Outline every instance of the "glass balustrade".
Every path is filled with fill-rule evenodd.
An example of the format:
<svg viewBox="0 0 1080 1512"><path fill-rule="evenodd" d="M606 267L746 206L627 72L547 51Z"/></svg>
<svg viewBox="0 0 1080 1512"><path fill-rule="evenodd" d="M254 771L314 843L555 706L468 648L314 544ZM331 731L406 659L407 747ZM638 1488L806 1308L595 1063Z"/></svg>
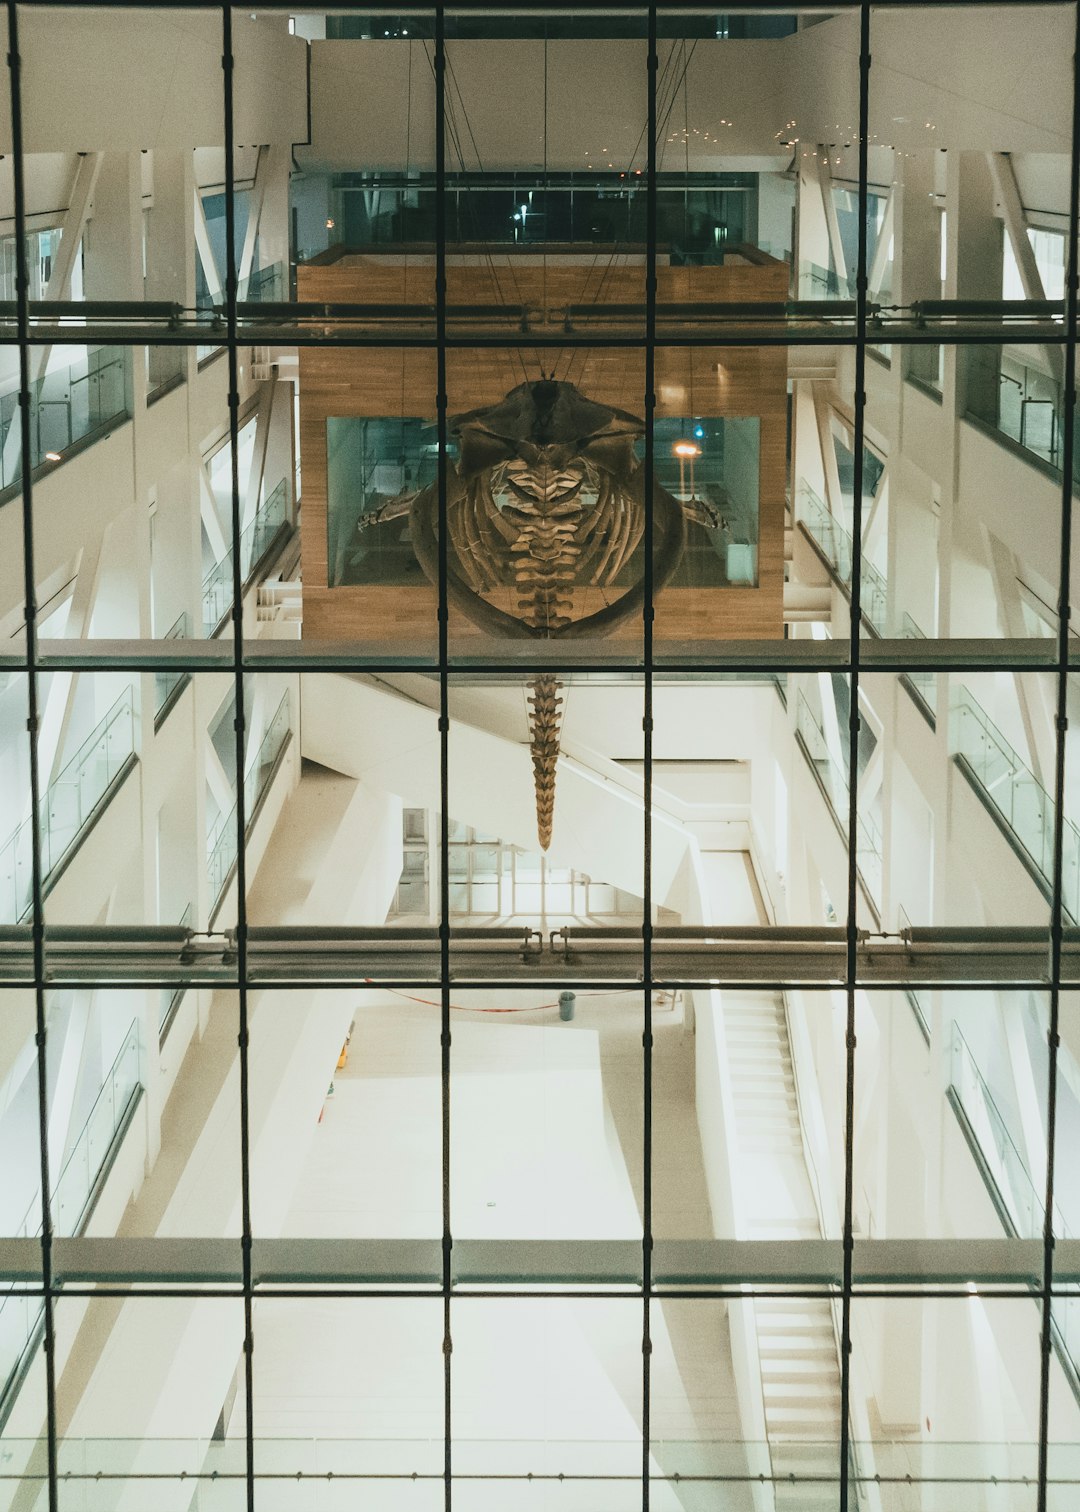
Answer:
<svg viewBox="0 0 1080 1512"><path fill-rule="evenodd" d="M245 775L245 792L246 824L250 825L256 808L267 787L290 731L290 698L286 691ZM219 900L236 861L238 840L237 829L237 811L235 803L227 814L218 816L208 835L208 854L207 865L210 897L213 905Z"/></svg>
<svg viewBox="0 0 1080 1512"><path fill-rule="evenodd" d="M135 753L135 719L132 689L129 685L49 786L40 809L41 871L46 881L72 849L98 807ZM12 834L0 852L0 922L14 923L26 916L32 904L32 845L31 818L27 818Z"/></svg>
<svg viewBox="0 0 1080 1512"><path fill-rule="evenodd" d="M178 987L171 986L158 989L158 1032L163 1035L173 1013L174 1008L184 996L187 990L185 984ZM194 911L192 906L189 902L183 910L178 921L180 928L190 928Z"/></svg>
<svg viewBox="0 0 1080 1512"><path fill-rule="evenodd" d="M31 467L35 470L47 463L59 461L72 448L130 416L131 367L129 350L121 347L89 348L85 356L74 358L67 366L51 370L31 385L30 412ZM16 486L21 476L21 448L18 389L0 395L0 491Z"/></svg>
<svg viewBox="0 0 1080 1512"><path fill-rule="evenodd" d="M959 1027L954 1020L950 1056L950 1090L954 1101L961 1109L981 1154L1014 1234L1021 1238L1040 1238L1042 1234L1044 1206L1027 1169L1026 1163L1010 1133L1008 1127Z"/></svg>
<svg viewBox="0 0 1080 1512"><path fill-rule="evenodd" d="M1024 852L1049 890L1052 876L1055 810L1052 800L1032 772L964 686L954 689L951 712L951 747L954 759L999 815L1020 849ZM1063 837L1063 905L1073 921L1080 917L1080 829L1065 819Z"/></svg>
<svg viewBox="0 0 1080 1512"><path fill-rule="evenodd" d="M797 695L796 714L796 730L807 758L817 776L835 817L843 832L847 833L849 797L847 774L842 764L830 751L822 725L812 711L802 693ZM866 888L875 904L880 906L883 882L883 837L877 820L869 813L860 812L857 817L857 866Z"/></svg>
<svg viewBox="0 0 1080 1512"><path fill-rule="evenodd" d="M265 553L287 520L287 503L285 482L283 478L260 505L254 517L241 533L240 544L241 577L245 585ZM209 637L215 634L231 610L233 601L233 554L231 546L220 562L216 563L204 579L202 597L204 634Z"/></svg>
<svg viewBox="0 0 1080 1512"><path fill-rule="evenodd" d="M1059 473L1062 465L1063 388L1059 377L1018 359L1011 352L991 347L958 348L964 364L964 390L966 416L995 431ZM1080 482L1080 459L1074 452L1073 482Z"/></svg>
<svg viewBox="0 0 1080 1512"><path fill-rule="evenodd" d="M130 1106L141 1085L138 1020L133 1020L101 1087L88 1116L54 1182L50 1196L54 1235L61 1237L77 1236L86 1217L99 1179L107 1163ZM39 1298L8 1295L0 1303L0 1404L40 1321L42 1308ZM13 1237L35 1237L41 1233L41 1197L39 1188Z"/></svg>
<svg viewBox="0 0 1080 1512"><path fill-rule="evenodd" d="M852 1442L852 1463L874 1462L874 1474L851 1472L852 1505L875 1506L898 1512L931 1505L921 1494L944 1495L943 1509L1033 1507L1032 1488L1038 1477L1038 1444L1021 1441L950 1442L917 1437L891 1438L884 1436ZM57 1471L72 1506L106 1506L106 1501L83 1502L96 1486L112 1485L119 1500L143 1497L137 1504L174 1506L179 1492L190 1512L225 1512L243 1502L247 1450L243 1435L218 1439L81 1439L65 1433L57 1442ZM384 1483L388 1493L395 1482L442 1483L443 1438L256 1438L252 1443L255 1479L270 1497L284 1481L290 1488L286 1504L298 1512L350 1505ZM600 1493L596 1505L630 1505L635 1485L640 1495L640 1439L515 1440L454 1437L454 1473L463 1487L489 1481L523 1489L542 1477L552 1483L555 1501L541 1488L542 1506L581 1507L581 1496ZM738 1506L754 1484L796 1488L800 1477L770 1469L770 1444L732 1439L651 1439L651 1486L669 1485L680 1497L695 1484L697 1499L734 1496ZM812 1465L817 1486L839 1481L838 1441L798 1439L799 1460ZM5 1451L29 1481L47 1478L45 1440L5 1438ZM1050 1485L1080 1488L1080 1452L1068 1443L1051 1443ZM955 1501L956 1486L963 1486L963 1500Z"/></svg>
<svg viewBox="0 0 1080 1512"><path fill-rule="evenodd" d="M155 691L155 728L177 691L190 680L190 674L185 671L159 670L154 673ZM189 635L189 616L185 610L165 633L163 639L186 639Z"/></svg>
<svg viewBox="0 0 1080 1512"><path fill-rule="evenodd" d="M852 535L811 486L802 479L797 490L796 516L829 564L839 582L850 597L854 551ZM882 636L886 633L887 605L887 581L883 574L864 557L861 564L860 606L863 619L875 634Z"/></svg>
<svg viewBox="0 0 1080 1512"><path fill-rule="evenodd" d="M950 1057L950 1100L961 1115L981 1158L983 1172L1006 1228L1019 1239L1042 1239L1045 1225L1045 1194L1039 1190L1029 1171L1028 1166L958 1025L953 1021ZM1071 1376L1080 1375L1080 1297L1065 1295L1055 1300L1050 1323L1056 1350L1065 1357ZM1053 1212L1054 1235L1059 1241L1075 1238L1056 1203ZM1080 1474L1080 1456L1073 1456L1074 1469Z"/></svg>
<svg viewBox="0 0 1080 1512"><path fill-rule="evenodd" d="M928 718L931 725L935 724L937 709L937 673L925 671L909 671L901 674L901 680ZM900 634L902 638L917 640L926 640L925 634L912 617L905 612L901 618Z"/></svg>
<svg viewBox="0 0 1080 1512"><path fill-rule="evenodd" d="M238 301L243 302L279 302L288 298L288 289L285 265L279 261L266 267L253 271L248 278L240 281L238 285Z"/></svg>
<svg viewBox="0 0 1080 1512"><path fill-rule="evenodd" d="M176 387L184 380L186 364L186 353L184 348L179 346L147 346L144 350L145 354L147 385L147 404L151 403Z"/></svg>

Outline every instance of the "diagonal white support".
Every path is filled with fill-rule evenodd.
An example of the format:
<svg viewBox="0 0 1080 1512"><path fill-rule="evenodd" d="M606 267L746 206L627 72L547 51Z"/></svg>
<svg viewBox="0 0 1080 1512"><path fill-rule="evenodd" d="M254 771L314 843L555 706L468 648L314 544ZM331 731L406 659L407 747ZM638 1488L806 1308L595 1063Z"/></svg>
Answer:
<svg viewBox="0 0 1080 1512"><path fill-rule="evenodd" d="M48 1121L48 1149L50 1168L57 1173L63 1168L70 1132L71 1119L76 1100L75 1095L86 1050L93 992L78 988L73 993L64 1028L59 1037L60 1044L55 1082L53 1086ZM50 1042L55 1038L55 1031L50 1030Z"/></svg>
<svg viewBox="0 0 1080 1512"><path fill-rule="evenodd" d="M874 253L868 272L868 291L871 296L880 293L882 281L889 262L889 254L894 232L894 220L895 186L891 186L886 199L885 210Z"/></svg>
<svg viewBox="0 0 1080 1512"><path fill-rule="evenodd" d="M825 144L818 144L816 161L818 185L820 190L829 244L836 276L842 293L846 291L848 284L848 270L838 222L831 169L830 149Z"/></svg>
<svg viewBox="0 0 1080 1512"><path fill-rule="evenodd" d="M223 287L210 239L202 200L197 187L194 191L194 226L196 247L200 263L212 302L216 304L221 303L223 296Z"/></svg>
<svg viewBox="0 0 1080 1512"><path fill-rule="evenodd" d="M887 462L878 480L864 525L862 542L864 555L871 547L887 521L888 509L888 491L889 467Z"/></svg>
<svg viewBox="0 0 1080 1512"><path fill-rule="evenodd" d="M70 295L73 275L91 208L93 194L101 169L104 155L101 151L79 155L68 199L68 206L62 221L60 243L45 293L46 300L66 300ZM21 430L17 424L11 424L5 441L3 452L3 475L10 478L18 467L21 444ZM41 345L31 349L28 376L31 392L47 372L52 345Z"/></svg>
<svg viewBox="0 0 1080 1512"><path fill-rule="evenodd" d="M1027 1160L1028 1172L1037 1191L1045 1190L1047 1172L1047 1143L1040 1110L1039 1080L1032 1065L1028 1038L1024 1024L1024 1013L1013 994L1007 994L995 993L1008 1051L1008 1059L1012 1074L1020 1120L1020 1132ZM1041 1080L1045 1083L1045 1068Z"/></svg>
<svg viewBox="0 0 1080 1512"><path fill-rule="evenodd" d="M996 197L1001 206L1006 233L1018 268L1025 298L1036 301L1046 300L1045 289L1028 233L1028 226L1011 157L1008 153L990 152L986 155ZM1063 382L1064 366L1063 353L1060 348L1042 344L1039 349L1051 375L1057 383Z"/></svg>
<svg viewBox="0 0 1080 1512"><path fill-rule="evenodd" d="M811 385L826 495L826 502L831 513L843 522L843 505L838 466L832 432L832 408L830 400L830 386L828 382L814 380Z"/></svg>
<svg viewBox="0 0 1080 1512"><path fill-rule="evenodd" d="M242 508L241 527L245 527L254 519L258 509L265 472L276 383L276 379L262 381L258 394L255 435L250 466Z"/></svg>
<svg viewBox="0 0 1080 1512"><path fill-rule="evenodd" d="M65 743L72 716L78 683L77 675L70 672L56 672L51 679L39 737L39 759L41 770L48 774L47 782L52 783L59 775ZM103 538L99 536L86 543L81 551L72 596L69 603L64 637L76 640L86 639L99 584Z"/></svg>
<svg viewBox="0 0 1080 1512"><path fill-rule="evenodd" d="M217 502L211 484L205 459L199 465L199 484L201 521L211 547L215 562L222 561L231 547L231 534L221 519Z"/></svg>
<svg viewBox="0 0 1080 1512"><path fill-rule="evenodd" d="M259 146L254 177L250 196L247 223L238 272L238 287L242 292L253 271L255 248L267 189L269 149L265 146Z"/></svg>
<svg viewBox="0 0 1080 1512"><path fill-rule="evenodd" d="M1046 791L1051 791L1053 781L1048 781L1047 774L1053 774L1055 762L1055 708L1051 690L1042 674L1012 673L1018 706L1024 730L1029 764L1034 775ZM992 532L986 532L1001 624L1005 636L1021 639L1027 635L1019 588L1019 563L1015 555Z"/></svg>

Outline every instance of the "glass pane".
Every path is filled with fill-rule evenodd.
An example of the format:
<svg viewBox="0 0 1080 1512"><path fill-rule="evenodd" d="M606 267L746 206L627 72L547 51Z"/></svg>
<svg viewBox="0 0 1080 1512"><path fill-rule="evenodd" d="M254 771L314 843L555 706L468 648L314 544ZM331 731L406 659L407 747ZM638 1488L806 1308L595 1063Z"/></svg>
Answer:
<svg viewBox="0 0 1080 1512"><path fill-rule="evenodd" d="M575 985L555 992L455 990L452 995L451 1098L451 1228L461 1239L639 1239L641 1234L642 1140L641 993L600 992ZM489 1138L493 1127L501 1130L499 1140Z"/></svg>
<svg viewBox="0 0 1080 1512"><path fill-rule="evenodd" d="M438 1238L442 1231L442 1086L439 1042L441 1014L438 992L342 989L259 993L252 1011L251 1152L253 1230L257 1236L378 1240L393 1245L403 1239ZM380 1159L357 1158L358 1152L377 1148Z"/></svg>

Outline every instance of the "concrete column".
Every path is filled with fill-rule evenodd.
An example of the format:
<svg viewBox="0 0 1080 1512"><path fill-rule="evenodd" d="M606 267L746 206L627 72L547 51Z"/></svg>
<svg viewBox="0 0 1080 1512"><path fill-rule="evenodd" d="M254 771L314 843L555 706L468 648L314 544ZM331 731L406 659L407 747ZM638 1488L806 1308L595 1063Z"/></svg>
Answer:
<svg viewBox="0 0 1080 1512"><path fill-rule="evenodd" d="M133 300L142 298L142 194L140 153L110 152L104 155L94 191L91 217L84 238L84 285L87 299Z"/></svg>
<svg viewBox="0 0 1080 1512"><path fill-rule="evenodd" d="M174 301L186 306L193 305L195 292L194 175L193 156L190 151L167 152L154 150L152 163L153 197L149 217L146 287L148 299Z"/></svg>

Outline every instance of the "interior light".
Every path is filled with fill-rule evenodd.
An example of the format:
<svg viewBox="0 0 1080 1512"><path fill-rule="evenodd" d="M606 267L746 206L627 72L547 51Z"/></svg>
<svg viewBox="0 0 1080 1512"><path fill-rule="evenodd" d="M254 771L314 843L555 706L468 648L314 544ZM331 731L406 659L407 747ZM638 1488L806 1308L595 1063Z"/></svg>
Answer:
<svg viewBox="0 0 1080 1512"><path fill-rule="evenodd" d="M703 439L705 435L704 427L699 424L694 426L693 434L696 439Z"/></svg>
<svg viewBox="0 0 1080 1512"><path fill-rule="evenodd" d="M333 217L328 217L325 224L327 229L333 229L335 224Z"/></svg>
<svg viewBox="0 0 1080 1512"><path fill-rule="evenodd" d="M52 462L57 462L61 460L61 456L60 452L50 451L45 453L45 460Z"/></svg>
<svg viewBox="0 0 1080 1512"><path fill-rule="evenodd" d="M673 454L679 457L685 458L696 457L701 454L701 450L695 443L688 441L679 441L674 444L673 449Z"/></svg>

